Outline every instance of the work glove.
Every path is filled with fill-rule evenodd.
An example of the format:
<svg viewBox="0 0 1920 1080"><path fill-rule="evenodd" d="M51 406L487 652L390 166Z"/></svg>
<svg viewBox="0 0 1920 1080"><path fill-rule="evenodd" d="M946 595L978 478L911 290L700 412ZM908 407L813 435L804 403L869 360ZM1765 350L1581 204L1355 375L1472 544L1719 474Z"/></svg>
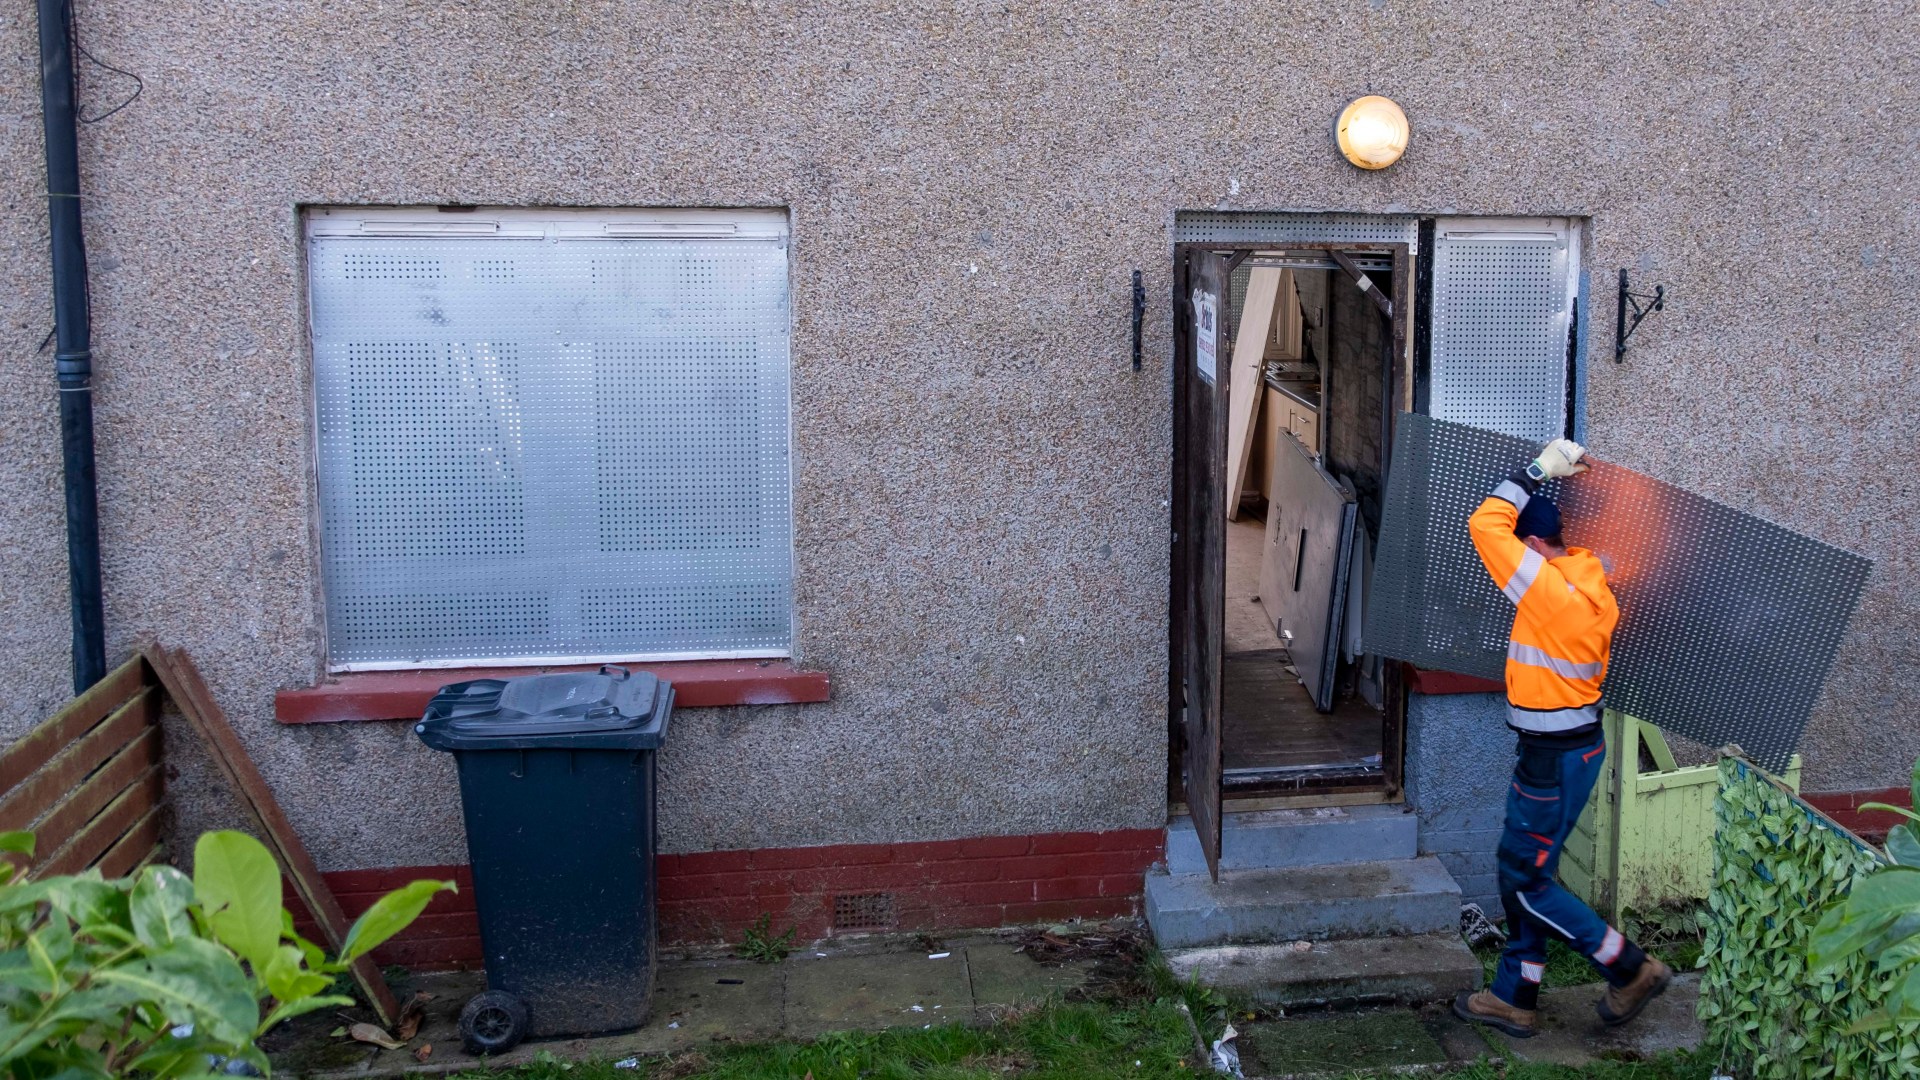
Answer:
<svg viewBox="0 0 1920 1080"><path fill-rule="evenodd" d="M1568 439L1560 438L1549 443L1527 469L1528 475L1537 481L1574 476L1589 469L1580 460L1586 452L1584 447Z"/></svg>

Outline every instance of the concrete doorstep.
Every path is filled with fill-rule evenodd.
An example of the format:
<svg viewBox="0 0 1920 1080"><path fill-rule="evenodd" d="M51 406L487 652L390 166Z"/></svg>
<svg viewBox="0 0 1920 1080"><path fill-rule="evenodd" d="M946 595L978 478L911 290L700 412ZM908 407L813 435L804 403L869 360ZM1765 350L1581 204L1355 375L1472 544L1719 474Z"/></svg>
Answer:
<svg viewBox="0 0 1920 1080"><path fill-rule="evenodd" d="M1457 932L1461 892L1438 858L1421 858L1243 870L1224 872L1216 883L1205 873L1186 875L1151 873L1145 879L1146 917L1161 948L1171 950L1224 944Z"/></svg>
<svg viewBox="0 0 1920 1080"><path fill-rule="evenodd" d="M1393 937L1215 946L1169 953L1166 958L1175 974L1233 994L1261 1006L1300 1007L1339 1006L1393 1002L1411 1004L1451 1000L1455 994L1480 987L1483 965L1455 933L1442 933Z"/></svg>
<svg viewBox="0 0 1920 1080"><path fill-rule="evenodd" d="M560 1058L610 1060L681 1053L717 1041L745 1043L815 1038L827 1032L992 1022L1008 1010L1080 987L1094 963L1089 960L1044 966L1022 953L1018 942L1001 936L955 941L936 952L800 951L777 965L732 959L663 961L657 972L652 1010L646 1024L634 1032L591 1038L564 1038L525 1043L498 1057L481 1059L464 1051L456 1022L466 1001L485 986L480 972L418 975L395 988L403 1000L417 992L432 994L421 1028L402 1050L386 1050L331 1033L346 1023L329 1012L302 1018L266 1041L277 1074L327 1080L441 1073L529 1063L545 1052Z"/></svg>

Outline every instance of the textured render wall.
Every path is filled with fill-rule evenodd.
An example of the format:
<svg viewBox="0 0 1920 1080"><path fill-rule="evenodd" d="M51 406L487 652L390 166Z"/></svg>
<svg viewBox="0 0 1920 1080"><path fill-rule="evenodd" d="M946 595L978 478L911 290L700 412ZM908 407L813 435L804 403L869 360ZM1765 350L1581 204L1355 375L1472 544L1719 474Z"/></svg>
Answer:
<svg viewBox="0 0 1920 1080"><path fill-rule="evenodd" d="M1513 773L1516 737L1506 728L1504 699L1500 694L1415 695L1409 699L1405 786L1407 799L1419 818L1419 852L1438 855L1462 888L1463 902L1480 902L1491 917L1500 917L1495 852L1504 821L1506 791Z"/></svg>
<svg viewBox="0 0 1920 1080"><path fill-rule="evenodd" d="M93 52L148 79L139 103L82 134L100 361L100 438L112 648L151 632L192 649L326 867L455 861L461 846L450 769L396 724L282 730L271 720L272 691L312 680L318 665L298 204L781 205L792 208L799 647L806 662L835 673L832 705L685 713L663 763L668 851L1143 827L1162 821L1170 221L1181 207L1591 215L1595 281L1624 264L1670 287L1669 309L1646 323L1625 366L1597 362L1590 387L1595 451L1881 557L1866 610L1807 747L1809 787L1896 783L1915 752L1916 510L1909 456L1920 224L1910 180L1920 27L1908 4L1844 11L1742 4L1279 3L1246 20L1205 4L695 3L447 4L79 0L80 31ZM50 384L32 353L46 328L32 22L19 11L0 17L7 215L0 223L4 326L6 468L0 471L8 727L17 730L61 693L65 628ZM1366 175L1339 162L1328 131L1341 103L1371 88L1402 101L1416 132L1404 164ZM1127 274L1148 275L1147 371L1127 369ZM121 88L89 71L82 92L97 108ZM1841 511L1835 482L1875 514Z"/></svg>
<svg viewBox="0 0 1920 1080"><path fill-rule="evenodd" d="M40 123L37 31L32 8L14 4L0 12L0 166L0 352L0 684L6 691L0 706L0 737L12 737L35 718L54 710L72 692L60 440L52 344L40 353L41 342L52 329L44 160Z"/></svg>

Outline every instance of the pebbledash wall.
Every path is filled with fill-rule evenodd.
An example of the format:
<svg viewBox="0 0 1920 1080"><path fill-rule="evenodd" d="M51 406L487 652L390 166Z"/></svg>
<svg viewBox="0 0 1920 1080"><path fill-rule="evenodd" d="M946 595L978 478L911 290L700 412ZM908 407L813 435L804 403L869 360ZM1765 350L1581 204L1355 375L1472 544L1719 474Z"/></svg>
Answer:
<svg viewBox="0 0 1920 1080"><path fill-rule="evenodd" d="M776 906L798 888L765 852L885 850L912 907L971 921L1049 915L1042 878L1070 879L1087 912L1130 903L1164 817L1170 242L1180 209L1582 215L1597 312L1587 417L1596 453L1877 558L1869 593L1805 745L1810 789L1894 785L1920 749L1919 612L1912 386L1920 308L1920 205L1912 186L1920 29L1909 4L1858 8L1734 3L1281 2L1234 14L1209 4L836 2L330 4L77 0L78 33L92 53L145 79L141 98L81 133L98 370L98 438L111 652L151 635L191 650L320 862L362 881L463 860L451 765L397 721L280 725L274 697L321 677L300 208L336 204L786 208L790 212L797 667L831 677L825 703L683 709L662 759L665 903L725 896L735 914ZM48 293L34 21L20 5L0 15L0 193L0 446L0 645L5 733L19 733L67 694L67 611ZM1340 161L1329 128L1343 102L1369 90L1395 96L1415 130L1404 162L1370 175ZM1131 837L1121 869L940 869L963 841L1006 836L1026 860L1098 854L1112 836ZM1609 360L1612 272L1623 265L1670 295L1619 366ZM190 759L173 786L187 829L230 816L219 787ZM1444 813L1432 707L1413 710L1414 794ZM1128 274L1147 279L1146 370L1129 368ZM99 113L131 89L118 75L83 66L82 99ZM1445 735L1475 748L1506 741L1490 716ZM933 874L965 872L1006 888L931 892Z"/></svg>

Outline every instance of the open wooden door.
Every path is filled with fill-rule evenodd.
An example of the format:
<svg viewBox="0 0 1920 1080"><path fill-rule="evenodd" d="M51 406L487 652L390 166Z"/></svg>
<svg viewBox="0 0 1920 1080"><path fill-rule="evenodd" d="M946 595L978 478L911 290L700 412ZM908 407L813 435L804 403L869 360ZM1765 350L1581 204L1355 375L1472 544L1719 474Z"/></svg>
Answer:
<svg viewBox="0 0 1920 1080"><path fill-rule="evenodd" d="M1221 838L1222 766L1221 746L1222 652L1224 636L1224 577L1226 553L1225 483L1229 363L1225 322L1229 269L1225 260L1213 252L1188 248L1180 268L1184 286L1180 299L1186 314L1178 378L1185 391L1176 425L1175 521L1180 591L1175 626L1179 639L1179 698L1184 741L1181 771L1184 796L1211 873L1217 881Z"/></svg>

